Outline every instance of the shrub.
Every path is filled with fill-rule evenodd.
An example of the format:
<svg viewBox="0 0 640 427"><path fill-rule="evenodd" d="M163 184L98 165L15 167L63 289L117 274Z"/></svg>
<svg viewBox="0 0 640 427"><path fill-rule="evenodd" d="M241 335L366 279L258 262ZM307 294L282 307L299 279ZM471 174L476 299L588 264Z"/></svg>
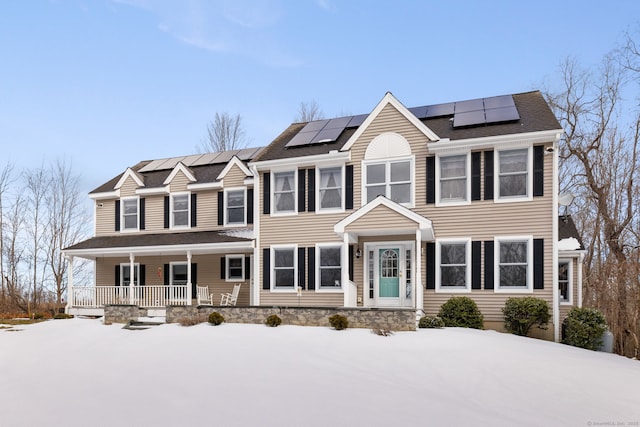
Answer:
<svg viewBox="0 0 640 427"><path fill-rule="evenodd" d="M502 310L505 320L505 326L506 330L514 334L522 336L526 336L533 325L537 324L539 329L547 329L547 325L550 317L548 304L543 300L539 298L529 296L521 298L512 297L507 300Z"/></svg>
<svg viewBox="0 0 640 427"><path fill-rule="evenodd" d="M459 297L452 297L442 305L438 315L447 327L463 327L479 329L483 329L483 317L475 302L471 298L464 296Z"/></svg>
<svg viewBox="0 0 640 427"><path fill-rule="evenodd" d="M339 314L335 314L329 317L329 324L337 330L343 330L348 328L348 319L344 316Z"/></svg>
<svg viewBox="0 0 640 427"><path fill-rule="evenodd" d="M178 323L182 326L194 326L198 324L202 323L207 319L203 316L193 315L189 316L185 316L178 319L177 320Z"/></svg>
<svg viewBox="0 0 640 427"><path fill-rule="evenodd" d="M281 318L277 315L275 314L271 314L273 315L269 315L265 320L266 325L271 327L275 327L279 326L282 322Z"/></svg>
<svg viewBox="0 0 640 427"><path fill-rule="evenodd" d="M224 316L217 312L213 312L209 315L208 320L208 322L213 325L217 326L221 324L225 321Z"/></svg>
<svg viewBox="0 0 640 427"><path fill-rule="evenodd" d="M602 313L595 309L574 307L570 311L566 319L565 337L563 343L574 346L592 350L596 350L601 347L603 334L607 329L607 323Z"/></svg>
<svg viewBox="0 0 640 427"><path fill-rule="evenodd" d="M64 313L58 313L53 316L53 319L68 319L73 318L73 315L68 314Z"/></svg>
<svg viewBox="0 0 640 427"><path fill-rule="evenodd" d="M443 328L445 325L443 321L440 317L436 317L424 316L419 320L418 327L421 328Z"/></svg>
<svg viewBox="0 0 640 427"><path fill-rule="evenodd" d="M45 318L45 315L42 313L33 313L32 316L33 319L36 320L41 320Z"/></svg>

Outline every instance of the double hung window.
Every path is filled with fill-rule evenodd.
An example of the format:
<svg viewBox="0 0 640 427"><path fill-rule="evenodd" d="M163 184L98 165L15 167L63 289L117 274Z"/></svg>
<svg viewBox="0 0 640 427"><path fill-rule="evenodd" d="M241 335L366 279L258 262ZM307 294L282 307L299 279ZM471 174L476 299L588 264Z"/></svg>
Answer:
<svg viewBox="0 0 640 427"><path fill-rule="evenodd" d="M273 276L273 282L274 289L284 289L295 290L297 285L296 274L296 270L297 260L295 247L278 247L272 249L273 268L272 272Z"/></svg>
<svg viewBox="0 0 640 427"><path fill-rule="evenodd" d="M233 190L225 191L226 203L226 220L225 225L246 225L245 205L246 193L244 189L239 190Z"/></svg>
<svg viewBox="0 0 640 427"><path fill-rule="evenodd" d="M498 191L499 199L522 198L530 196L530 181L531 181L529 161L529 149L523 149L498 151Z"/></svg>
<svg viewBox="0 0 640 427"><path fill-rule="evenodd" d="M290 171L286 172L277 172L273 174L274 180L273 199L274 207L273 211L276 213L294 213L296 206L295 202L296 200L296 180L294 171Z"/></svg>
<svg viewBox="0 0 640 427"><path fill-rule="evenodd" d="M528 238L503 238L496 240L496 252L495 260L497 264L498 282L498 289L506 291L523 291L532 290L532 239Z"/></svg>
<svg viewBox="0 0 640 427"><path fill-rule="evenodd" d="M333 210L342 209L343 205L342 176L342 167L336 167L334 168L329 168L319 169L319 204L320 210Z"/></svg>
<svg viewBox="0 0 640 427"><path fill-rule="evenodd" d="M470 245L470 240L455 240L451 241L438 241L437 246L436 258L438 263L437 275L437 290L449 292L450 291L470 291Z"/></svg>
<svg viewBox="0 0 640 427"><path fill-rule="evenodd" d="M136 196L136 198L130 198L122 199L122 221L123 227L121 229L129 231L138 229L139 220L138 219L139 204L139 200Z"/></svg>
<svg viewBox="0 0 640 427"><path fill-rule="evenodd" d="M341 246L318 246L317 250L318 262L318 276L319 289L341 289Z"/></svg>
<svg viewBox="0 0 640 427"><path fill-rule="evenodd" d="M392 161L371 163L365 164L366 175L365 184L366 200L367 204L380 195L384 196L395 202L402 204L411 205L413 197L413 185L412 181L413 167L411 160L404 160L400 161Z"/></svg>
<svg viewBox="0 0 640 427"><path fill-rule="evenodd" d="M456 202L465 202L469 200L468 187L468 155L445 156L439 157L439 200L441 203Z"/></svg>
<svg viewBox="0 0 640 427"><path fill-rule="evenodd" d="M172 203L172 227L177 228L188 227L190 218L190 204L189 202L190 198L188 193L182 193L178 194L174 194L171 199Z"/></svg>

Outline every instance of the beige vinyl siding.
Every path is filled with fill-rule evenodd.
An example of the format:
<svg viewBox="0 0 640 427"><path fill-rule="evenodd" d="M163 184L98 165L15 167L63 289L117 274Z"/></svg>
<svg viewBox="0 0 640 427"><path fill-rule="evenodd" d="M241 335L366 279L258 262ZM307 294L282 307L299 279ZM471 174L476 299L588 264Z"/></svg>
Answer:
<svg viewBox="0 0 640 427"><path fill-rule="evenodd" d="M234 165L223 178L223 183L225 188L238 187L245 187L244 180L246 176L242 170L237 166Z"/></svg>
<svg viewBox="0 0 640 427"><path fill-rule="evenodd" d="M418 224L414 221L385 206L382 205L375 208L364 216L351 223L346 229L347 232L361 232L374 229L388 231L412 229L416 229Z"/></svg>
<svg viewBox="0 0 640 427"><path fill-rule="evenodd" d="M96 236L111 235L120 233L115 231L115 198L110 200L99 200L95 202L95 232Z"/></svg>
<svg viewBox="0 0 640 427"><path fill-rule="evenodd" d="M191 182L183 172L178 171L173 178L169 184L171 193L184 192L188 192L187 185L189 185Z"/></svg>

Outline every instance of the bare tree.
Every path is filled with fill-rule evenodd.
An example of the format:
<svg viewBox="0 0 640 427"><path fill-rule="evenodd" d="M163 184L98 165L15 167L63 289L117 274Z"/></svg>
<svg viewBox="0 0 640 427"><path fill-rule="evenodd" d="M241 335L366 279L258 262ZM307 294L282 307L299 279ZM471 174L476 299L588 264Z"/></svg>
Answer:
<svg viewBox="0 0 640 427"><path fill-rule="evenodd" d="M54 292L57 304L62 303L62 298L67 288L66 276L67 272L67 266L61 250L76 243L86 236L89 219L82 205L83 201L82 195L79 189L79 176L73 175L71 165L59 159L51 168L50 172L51 180L51 185L46 197L48 209L48 237L45 245L47 264L53 279Z"/></svg>
<svg viewBox="0 0 640 427"><path fill-rule="evenodd" d="M6 266L4 278L8 297L12 307L15 307L29 313L28 284L20 274L25 250L25 245L21 237L21 230L25 222L25 212L26 204L22 194L18 193L11 205L6 216L5 249Z"/></svg>
<svg viewBox="0 0 640 427"><path fill-rule="evenodd" d="M246 148L248 143L242 122L242 118L240 114L232 116L227 112L220 113L216 112L215 119L207 125L207 135L206 139L202 141L197 150L204 153L211 152L218 152Z"/></svg>
<svg viewBox="0 0 640 427"><path fill-rule="evenodd" d="M44 271L41 265L41 257L42 243L46 234L46 223L44 223L45 198L49 190L49 185L51 180L43 166L37 169L25 171L24 175L26 183L26 199L28 220L26 226L31 242L29 252L29 262L31 271L32 297L32 304L36 307L42 288L42 282ZM42 277L39 279L39 272Z"/></svg>
<svg viewBox="0 0 640 427"><path fill-rule="evenodd" d="M296 122L306 122L323 119L324 113L320 109L318 103L314 100L308 102L300 102L297 114L294 120Z"/></svg>
<svg viewBox="0 0 640 427"><path fill-rule="evenodd" d="M604 313L615 338L616 352L630 356L638 356L640 351L638 319L640 315L640 285L638 280L639 244L638 236L639 174L640 116L624 106L622 95L630 68L621 67L620 51L616 54L607 55L598 69L590 72L580 67L575 60L566 60L561 67L562 89L546 95L566 133L560 149L562 187L576 193L580 202L575 216L586 242L587 254L585 261L585 304L596 307Z"/></svg>
<svg viewBox="0 0 640 427"><path fill-rule="evenodd" d="M6 293L5 274L4 251L4 230L5 226L4 217L4 212L3 208L6 200L5 196L10 185L13 180L12 174L13 172L13 165L7 162L0 173L0 307L5 303Z"/></svg>

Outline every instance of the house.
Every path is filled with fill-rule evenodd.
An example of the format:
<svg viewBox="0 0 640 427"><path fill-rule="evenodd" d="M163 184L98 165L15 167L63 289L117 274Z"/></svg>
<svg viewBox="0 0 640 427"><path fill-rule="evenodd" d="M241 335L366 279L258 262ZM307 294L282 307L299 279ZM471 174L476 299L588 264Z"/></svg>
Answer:
<svg viewBox="0 0 640 427"><path fill-rule="evenodd" d="M90 193L96 204L96 237L68 248L65 255L96 260L96 286L74 288L68 309L100 309L99 291L108 289L109 299L122 295L131 302L160 308L168 304L192 304L195 284L208 286L212 293L228 291L231 283L244 282L240 305L277 306L395 308L433 316L450 296L465 295L474 299L483 313L486 328L502 329L502 309L508 297L530 295L545 299L552 309L553 326L546 338L559 339L560 323L571 306L580 305L583 248L570 216L559 212L557 144L563 131L539 91L408 108L388 92L369 114L292 124L264 149L142 162ZM86 307L82 307L82 292L88 292Z"/></svg>

